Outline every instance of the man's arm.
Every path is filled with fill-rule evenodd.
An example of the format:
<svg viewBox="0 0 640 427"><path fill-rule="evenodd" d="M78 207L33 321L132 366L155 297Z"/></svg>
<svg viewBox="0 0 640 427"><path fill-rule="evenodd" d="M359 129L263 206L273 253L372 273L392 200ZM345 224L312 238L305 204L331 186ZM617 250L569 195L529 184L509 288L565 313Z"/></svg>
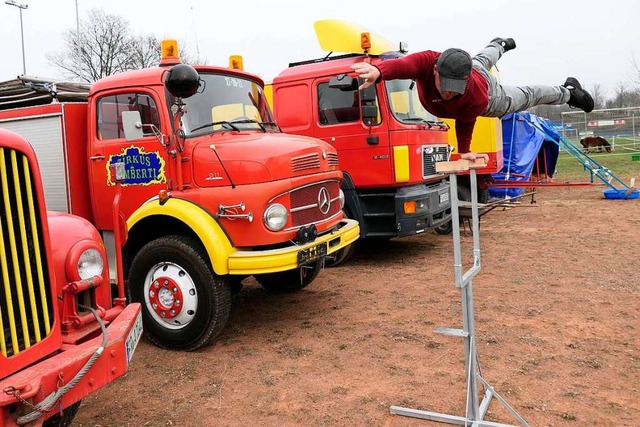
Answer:
<svg viewBox="0 0 640 427"><path fill-rule="evenodd" d="M359 76L365 80L359 89L364 89L374 84L381 78L385 80L402 79L418 79L428 72L432 72L438 52L431 51L419 52L400 58L380 62L378 67L374 66L367 62L354 63L351 67Z"/></svg>

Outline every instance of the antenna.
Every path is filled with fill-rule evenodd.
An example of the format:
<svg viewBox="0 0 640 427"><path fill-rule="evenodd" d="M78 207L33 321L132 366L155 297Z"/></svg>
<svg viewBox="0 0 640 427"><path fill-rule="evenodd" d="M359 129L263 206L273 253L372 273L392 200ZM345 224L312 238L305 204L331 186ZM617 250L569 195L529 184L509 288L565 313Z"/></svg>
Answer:
<svg viewBox="0 0 640 427"><path fill-rule="evenodd" d="M198 61L199 59L199 54L200 56L198 41L196 25L195 19L194 10L193 6L191 6L191 10L193 25L195 41L196 41L196 50L198 57Z"/></svg>

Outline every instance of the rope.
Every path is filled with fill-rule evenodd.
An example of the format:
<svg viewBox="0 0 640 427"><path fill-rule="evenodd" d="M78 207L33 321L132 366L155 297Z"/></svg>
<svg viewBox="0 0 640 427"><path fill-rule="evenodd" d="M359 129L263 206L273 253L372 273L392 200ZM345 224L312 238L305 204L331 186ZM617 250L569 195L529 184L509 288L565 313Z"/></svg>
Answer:
<svg viewBox="0 0 640 427"><path fill-rule="evenodd" d="M18 417L17 422L18 425L24 425L34 421L39 418L44 414L52 410L57 401L82 379L97 360L101 356L107 345L107 333L105 325L97 312L93 308L80 305L80 307L90 310L98 322L101 328L103 334L102 345L95 351L91 357L69 383L52 393L36 405L34 406L35 410L25 415Z"/></svg>

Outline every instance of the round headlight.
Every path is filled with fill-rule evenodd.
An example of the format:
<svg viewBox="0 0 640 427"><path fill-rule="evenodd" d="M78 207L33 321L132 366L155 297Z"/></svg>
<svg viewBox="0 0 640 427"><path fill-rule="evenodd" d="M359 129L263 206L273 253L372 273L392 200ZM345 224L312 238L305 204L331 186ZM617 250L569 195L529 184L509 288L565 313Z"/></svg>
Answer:
<svg viewBox="0 0 640 427"><path fill-rule="evenodd" d="M342 190L340 188L339 193L339 197L341 209L343 209L345 205L345 196Z"/></svg>
<svg viewBox="0 0 640 427"><path fill-rule="evenodd" d="M286 224L288 219L288 214L287 210L283 205L276 203L268 207L265 212L263 217L264 223L267 228L272 231L278 231L282 229Z"/></svg>
<svg viewBox="0 0 640 427"><path fill-rule="evenodd" d="M77 268L79 277L84 280L89 279L95 276L101 276L104 268L104 261L100 253L97 249L90 248L84 251L81 255L78 261Z"/></svg>

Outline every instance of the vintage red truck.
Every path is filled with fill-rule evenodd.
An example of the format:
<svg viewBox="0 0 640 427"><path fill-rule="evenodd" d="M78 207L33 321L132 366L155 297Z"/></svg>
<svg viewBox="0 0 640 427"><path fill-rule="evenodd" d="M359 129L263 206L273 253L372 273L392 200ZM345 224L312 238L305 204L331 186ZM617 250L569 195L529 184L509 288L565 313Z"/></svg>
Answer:
<svg viewBox="0 0 640 427"><path fill-rule="evenodd" d="M383 81L361 92L350 65L364 60L374 64L406 55L406 44L395 44L354 24L338 20L324 20L315 22L316 34L321 48L330 53L323 58L293 63L273 79L270 96L276 120L284 131L321 138L337 148L345 177L342 187L346 197L346 215L360 221L362 238L380 237L384 238L408 236L434 229L447 233L450 229L449 185L444 177L436 173L435 162L457 158L454 129L449 129L453 121L442 121L429 113L420 105L414 81L408 80ZM475 150L488 153L490 157L489 166L481 172L485 178L501 167L501 140L487 139L486 135L501 126L494 120L477 126L472 144ZM468 177L461 176L460 197L464 200L469 183ZM488 131L484 129L486 125L493 126ZM336 51L345 54L332 56ZM486 190L480 191L486 197Z"/></svg>
<svg viewBox="0 0 640 427"><path fill-rule="evenodd" d="M2 279L0 289L0 426L66 426L76 413L83 398L125 374L142 332L141 304L125 304L125 296L112 293L106 252L98 231L86 219L76 216L46 210L40 169L33 149L25 139L14 133L0 128L0 275Z"/></svg>
<svg viewBox="0 0 640 427"><path fill-rule="evenodd" d="M342 179L336 149L320 140L282 133L275 123L263 93L263 81L255 75L240 70L214 66L189 66L181 63L174 40L163 42L163 58L159 67L126 72L101 79L90 86L87 102L55 103L0 111L0 126L30 136L41 159L47 159L48 169L44 170L47 200L54 209L74 213L91 221L101 233L113 265L120 266L131 300L141 303L145 333L154 344L171 349L194 350L212 341L222 331L230 312L232 290L240 288L242 279L253 275L264 288L275 291L295 291L311 284L323 267L325 258L355 241L360 233L357 221L343 218L344 197L339 185ZM117 193L121 191L122 228L115 224L111 206ZM111 165L124 162L125 180L116 187ZM122 233L124 245L120 247L114 243L116 234Z"/></svg>

